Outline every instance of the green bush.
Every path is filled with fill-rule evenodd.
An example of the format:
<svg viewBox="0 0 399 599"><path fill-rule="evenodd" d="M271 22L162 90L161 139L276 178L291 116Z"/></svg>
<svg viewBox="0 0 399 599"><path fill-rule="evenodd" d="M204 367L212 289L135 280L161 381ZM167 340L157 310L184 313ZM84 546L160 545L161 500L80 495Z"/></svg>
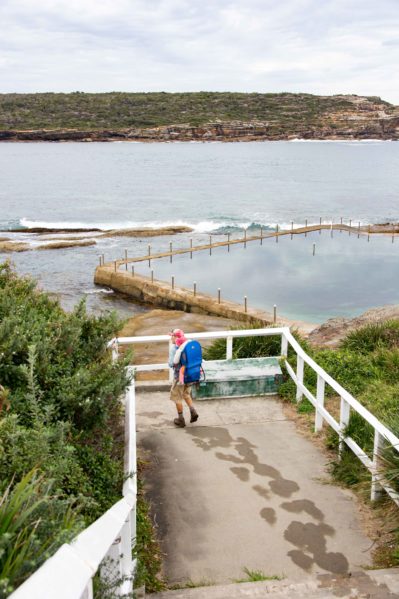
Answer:
<svg viewBox="0 0 399 599"><path fill-rule="evenodd" d="M129 383L125 368L129 355L113 364L107 343L117 332L121 325L113 313L98 317L88 315L82 301L71 314L64 312L57 301L37 290L32 279L17 276L8 263L0 265L0 416L0 482L0 490L9 498L18 492L20 481L24 481L28 472L34 468L40 482L33 492L45 498L34 510L40 517L40 525L35 527L35 540L54 551L75 526L69 523L73 521L83 527L99 516L121 497L123 477L123 416L120 398ZM16 583L33 571L42 558L40 552L31 559L16 563L13 579ZM25 536L8 544L4 554L11 555L17 546L22 555L33 539Z"/></svg>
<svg viewBox="0 0 399 599"><path fill-rule="evenodd" d="M389 320L383 322L375 323L371 323L349 333L342 343L342 347L363 354L367 354L381 348L386 348L391 349L399 346L399 320Z"/></svg>
<svg viewBox="0 0 399 599"><path fill-rule="evenodd" d="M58 546L72 539L83 526L83 522L76 511L71 500L59 498L54 492L52 483L45 482L45 478L34 469L14 485L12 480L1 494L0 501L0 599L5 598L51 555Z"/></svg>
<svg viewBox="0 0 399 599"><path fill-rule="evenodd" d="M269 356L280 356L281 352L281 335L272 335L270 336L263 336L241 337L233 339L233 359ZM204 359L211 360L225 359L226 355L226 339L218 339L208 348L204 352ZM264 323L257 323L247 324L236 327L231 330L240 330L264 328ZM292 332L297 341L301 344L305 351L308 349L308 342L295 330ZM293 355L293 351L289 348L289 357Z"/></svg>

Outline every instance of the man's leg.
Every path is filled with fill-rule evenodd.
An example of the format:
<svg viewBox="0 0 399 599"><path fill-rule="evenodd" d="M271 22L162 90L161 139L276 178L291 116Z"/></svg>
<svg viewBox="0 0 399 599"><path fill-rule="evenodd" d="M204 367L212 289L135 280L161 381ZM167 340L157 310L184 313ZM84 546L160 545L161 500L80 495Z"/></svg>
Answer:
<svg viewBox="0 0 399 599"><path fill-rule="evenodd" d="M184 385L183 394L183 398L190 410L191 417L190 418L190 423L194 422L198 420L199 416L195 408L194 407L191 392L191 385Z"/></svg>
<svg viewBox="0 0 399 599"><path fill-rule="evenodd" d="M178 415L178 417L174 419L174 425L181 427L185 427L185 422L183 414L183 402L182 398L183 394L183 385L179 385L176 379L172 384L170 395L170 399L175 403Z"/></svg>

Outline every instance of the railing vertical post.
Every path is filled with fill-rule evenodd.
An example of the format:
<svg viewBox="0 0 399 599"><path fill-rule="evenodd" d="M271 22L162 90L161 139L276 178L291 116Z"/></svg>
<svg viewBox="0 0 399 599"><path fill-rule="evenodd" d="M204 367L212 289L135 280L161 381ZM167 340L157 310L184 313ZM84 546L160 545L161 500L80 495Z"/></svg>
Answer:
<svg viewBox="0 0 399 599"><path fill-rule="evenodd" d="M112 362L116 362L118 358L119 354L119 349L117 340L116 339L112 345Z"/></svg>
<svg viewBox="0 0 399 599"><path fill-rule="evenodd" d="M233 338L232 336L228 336L226 340L226 358L227 360L231 360L232 359L233 351Z"/></svg>
<svg viewBox="0 0 399 599"><path fill-rule="evenodd" d="M339 457L341 458L344 447L344 442L343 437L345 428L348 426L350 417L350 404L347 403L341 395L340 410L340 431L341 435L339 441Z"/></svg>
<svg viewBox="0 0 399 599"><path fill-rule="evenodd" d="M128 258L128 252L126 248L125 251L125 269L127 272L128 268L128 264L127 260Z"/></svg>
<svg viewBox="0 0 399 599"><path fill-rule="evenodd" d="M91 578L88 583L81 597L81 599L93 599L94 595L93 594L93 579Z"/></svg>
<svg viewBox="0 0 399 599"><path fill-rule="evenodd" d="M284 333L282 333L281 340L281 356L283 356L287 357L288 353L288 340Z"/></svg>
<svg viewBox="0 0 399 599"><path fill-rule="evenodd" d="M323 426L323 418L318 409L319 406L322 407L324 406L325 388L325 381L318 373L317 378L317 390L316 397L317 403L315 417L315 433L321 430Z"/></svg>
<svg viewBox="0 0 399 599"><path fill-rule="evenodd" d="M380 498L382 493L382 486L378 483L379 473L378 474L379 467L379 463L381 452L383 445L383 438L377 430L375 430L374 435L373 463L372 481L371 488L371 501L374 501Z"/></svg>
<svg viewBox="0 0 399 599"><path fill-rule="evenodd" d="M173 367L170 367L169 370L169 383L172 383L174 378L174 372ZM173 344L171 339L169 342L169 354L170 356L171 349Z"/></svg>
<svg viewBox="0 0 399 599"><path fill-rule="evenodd" d="M115 594L120 595L120 589L116 588L121 584L122 576L122 546L121 537L118 537L110 547L99 570L100 577L108 586L115 588Z"/></svg>
<svg viewBox="0 0 399 599"><path fill-rule="evenodd" d="M123 496L133 495L134 504L130 513L123 526L121 533L121 573L122 577L121 594L131 593L132 589L133 578L136 562L132 558L132 547L134 547L136 538L136 507L137 485L136 422L135 411L136 413L135 398L135 382L132 380L125 395L125 444L124 467L125 481L123 487Z"/></svg>
<svg viewBox="0 0 399 599"><path fill-rule="evenodd" d="M132 556L132 540L134 543L135 533L133 537L132 530L132 521L130 514L122 528L121 533L121 570L122 578L120 587L118 590L121 596L125 596L133 591L133 586L134 566Z"/></svg>
<svg viewBox="0 0 399 599"><path fill-rule="evenodd" d="M297 355L297 369L296 374L297 378L297 382L296 401L298 402L302 400L303 394L302 390L300 388L298 383L303 384L304 370L304 361L302 357L298 354Z"/></svg>

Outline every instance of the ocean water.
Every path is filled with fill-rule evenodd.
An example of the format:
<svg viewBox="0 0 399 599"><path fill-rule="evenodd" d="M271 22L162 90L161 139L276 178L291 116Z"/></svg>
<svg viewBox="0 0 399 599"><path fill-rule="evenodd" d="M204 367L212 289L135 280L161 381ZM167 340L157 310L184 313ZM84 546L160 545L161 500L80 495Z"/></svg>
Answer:
<svg viewBox="0 0 399 599"><path fill-rule="evenodd" d="M235 143L50 143L0 144L0 229L20 227L25 232L9 234L9 238L29 240L34 246L38 237L28 232L34 226L72 228L98 227L103 229L186 224L193 227L194 233L169 237L156 237L148 239L107 238L97 239L95 246L60 250L33 251L10 255L18 271L33 274L44 288L59 295L64 306L70 310L80 297L86 297L91 310L115 308L125 316L145 308L94 286L93 275L100 254L105 254L106 260L122 257L126 248L130 255L144 255L150 242L153 252L168 248L171 240L176 247L188 246L190 236L195 244L208 240L208 233L224 235L228 230L238 237L246 229L261 224L266 228L287 227L297 224L339 221L358 223L398 222L399 218L399 143L370 141L366 142L269 142ZM389 284L397 274L395 270L387 270L386 276L362 293L362 277L341 278L342 271L348 271L348 260L344 260L347 244L355 241L336 237L330 246L326 235L324 248L330 260L329 295L325 285L317 284L315 266L319 253L314 261L299 260L301 240L279 244L279 260L272 259L264 253L264 276L277 291L273 294L259 285L260 273L254 287L242 283L253 278L250 266L240 267L242 253L232 251L227 261L213 262L212 274L227 271L231 280L238 277L255 306L268 309L275 303L281 304L281 312L288 316L319 320L338 314L353 315L369 307L398 301L395 284ZM395 263L399 240L380 255L375 237L362 257L363 273L369 264L378 270L375 260ZM211 289L221 287L234 299L228 283L205 276ZM349 299L336 294L336 289L343 287L360 291ZM305 283L308 291L298 302L298 288ZM204 265L206 275L210 275L208 266ZM380 296L381 286L387 292ZM304 246L311 242L308 235ZM342 252L335 250L340 244Z"/></svg>

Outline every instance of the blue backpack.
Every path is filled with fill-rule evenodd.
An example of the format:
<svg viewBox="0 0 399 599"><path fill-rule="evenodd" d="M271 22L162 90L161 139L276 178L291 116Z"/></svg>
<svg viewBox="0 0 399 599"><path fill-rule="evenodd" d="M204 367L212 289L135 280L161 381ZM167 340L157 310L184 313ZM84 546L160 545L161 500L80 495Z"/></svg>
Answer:
<svg viewBox="0 0 399 599"><path fill-rule="evenodd" d="M195 340L189 340L181 354L180 363L184 368L184 383L189 384L196 383L200 381L202 370L202 349L200 343Z"/></svg>

